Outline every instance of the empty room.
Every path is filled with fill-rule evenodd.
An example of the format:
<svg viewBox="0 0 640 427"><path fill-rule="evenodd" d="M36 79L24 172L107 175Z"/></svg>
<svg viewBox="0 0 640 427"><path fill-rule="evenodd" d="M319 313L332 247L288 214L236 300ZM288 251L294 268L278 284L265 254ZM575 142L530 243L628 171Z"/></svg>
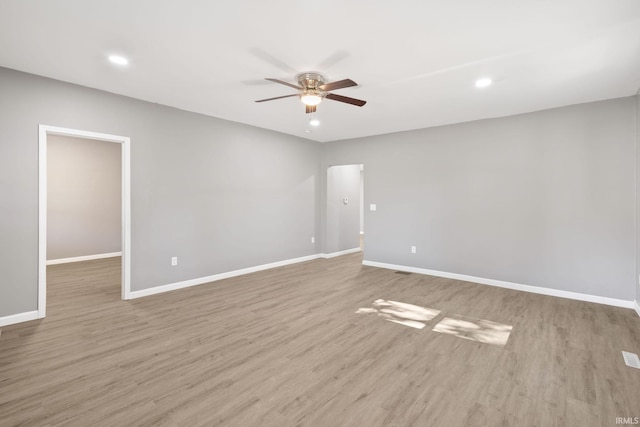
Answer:
<svg viewBox="0 0 640 427"><path fill-rule="evenodd" d="M31 426L611 426L640 424L640 6L638 0L401 2L205 1L1 0L0 5L0 426Z"/></svg>

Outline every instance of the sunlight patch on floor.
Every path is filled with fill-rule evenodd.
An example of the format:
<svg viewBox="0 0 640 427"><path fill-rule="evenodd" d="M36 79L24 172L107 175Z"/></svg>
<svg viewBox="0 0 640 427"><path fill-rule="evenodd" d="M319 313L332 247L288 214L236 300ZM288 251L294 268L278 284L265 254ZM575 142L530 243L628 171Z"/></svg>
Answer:
<svg viewBox="0 0 640 427"><path fill-rule="evenodd" d="M419 329L425 328L427 322L440 314L440 311L411 304L383 299L374 300L372 308L360 308L355 312L358 314L376 314L388 321Z"/></svg>
<svg viewBox="0 0 640 427"><path fill-rule="evenodd" d="M470 318L462 316L455 315L450 317L446 317L434 327L433 331L441 333L453 335L461 338L490 344L503 346L506 345L512 329L511 325L502 324L481 319Z"/></svg>

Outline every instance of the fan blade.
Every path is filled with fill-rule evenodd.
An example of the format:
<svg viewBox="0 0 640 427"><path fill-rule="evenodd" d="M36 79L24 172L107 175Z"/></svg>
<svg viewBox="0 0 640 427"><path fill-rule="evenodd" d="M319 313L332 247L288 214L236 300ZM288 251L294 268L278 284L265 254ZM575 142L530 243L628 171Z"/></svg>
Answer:
<svg viewBox="0 0 640 427"><path fill-rule="evenodd" d="M296 85L286 82L276 79L270 78L266 78L266 80L285 85L295 89L302 90L303 88L297 85Z"/></svg>
<svg viewBox="0 0 640 427"><path fill-rule="evenodd" d="M324 85L319 86L320 89L326 91L330 91L334 90L348 87L357 86L357 83L349 79L345 79L343 80L338 81L322 84Z"/></svg>
<svg viewBox="0 0 640 427"><path fill-rule="evenodd" d="M366 101L361 100L353 98L343 96L335 94L330 93L326 95L326 98L329 99L354 105L361 107L366 104Z"/></svg>
<svg viewBox="0 0 640 427"><path fill-rule="evenodd" d="M257 100L254 102L262 102L274 100L291 97L298 96L298 94L291 94L293 95L288 95L271 98L265 99Z"/></svg>
<svg viewBox="0 0 640 427"><path fill-rule="evenodd" d="M307 114L310 113L316 112L316 105L305 105Z"/></svg>

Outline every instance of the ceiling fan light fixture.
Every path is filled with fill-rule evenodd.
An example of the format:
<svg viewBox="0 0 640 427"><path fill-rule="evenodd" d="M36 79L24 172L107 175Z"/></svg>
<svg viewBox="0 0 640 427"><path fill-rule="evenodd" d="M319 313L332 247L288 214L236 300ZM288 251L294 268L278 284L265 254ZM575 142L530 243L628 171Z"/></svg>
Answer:
<svg viewBox="0 0 640 427"><path fill-rule="evenodd" d="M305 89L300 96L300 99L303 104L310 106L315 106L319 104L322 100L322 94L319 90L313 89Z"/></svg>

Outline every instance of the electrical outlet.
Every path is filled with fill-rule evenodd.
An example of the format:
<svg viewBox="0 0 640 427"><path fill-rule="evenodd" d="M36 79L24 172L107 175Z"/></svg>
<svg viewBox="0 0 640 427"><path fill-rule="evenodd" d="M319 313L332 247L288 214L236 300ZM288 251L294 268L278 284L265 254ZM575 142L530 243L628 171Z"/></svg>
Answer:
<svg viewBox="0 0 640 427"><path fill-rule="evenodd" d="M315 243L315 238L313 237L311 237L311 242L312 244Z"/></svg>
<svg viewBox="0 0 640 427"><path fill-rule="evenodd" d="M377 209L377 205L375 204L370 204L370 211L376 211Z"/></svg>
<svg viewBox="0 0 640 427"><path fill-rule="evenodd" d="M171 258L171 266L177 266L178 264L178 258L174 256L174 257Z"/></svg>
<svg viewBox="0 0 640 427"><path fill-rule="evenodd" d="M411 246L411 253L413 254L417 253L417 249L416 246Z"/></svg>

